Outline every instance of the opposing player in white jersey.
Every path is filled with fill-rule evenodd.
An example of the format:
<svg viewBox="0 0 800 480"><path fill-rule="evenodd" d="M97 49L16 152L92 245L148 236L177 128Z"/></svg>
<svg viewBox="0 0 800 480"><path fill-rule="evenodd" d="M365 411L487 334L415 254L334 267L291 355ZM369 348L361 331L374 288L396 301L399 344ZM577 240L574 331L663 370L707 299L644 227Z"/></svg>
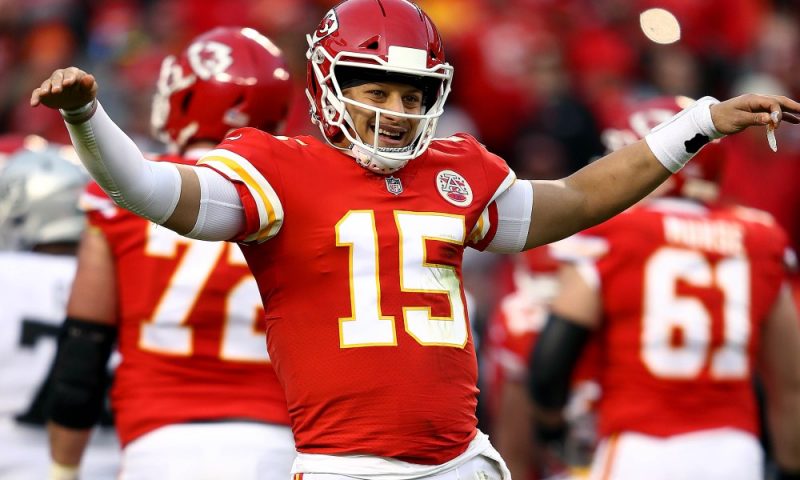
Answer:
<svg viewBox="0 0 800 480"><path fill-rule="evenodd" d="M73 141L93 176L120 206L195 239L239 241L266 308L267 347L286 396L298 453L292 471L306 479L388 478L401 479L509 478L508 470L486 435L477 429L477 363L468 323L462 280L462 259L466 247L503 252L518 251L553 241L599 222L630 206L684 165L707 141L755 125L799 123L800 104L788 98L747 95L723 102L707 98L677 117L663 130L558 181L519 181L505 162L467 134L436 140L435 126L443 111L453 77L436 26L418 6L406 0L347 0L329 10L309 39L307 90L313 117L326 141L307 136L278 137L250 128L237 129L193 166L148 161L97 103L98 85L93 76L74 67L55 71L32 93L31 104L63 109Z"/></svg>
<svg viewBox="0 0 800 480"><path fill-rule="evenodd" d="M188 239L117 206L96 183L91 183L80 200L90 226L80 243L78 271L70 297L64 331L69 332L60 349L53 382L58 388L51 397L50 427L53 464L68 477L80 461L83 445L99 413L99 369L115 337L122 360L115 373L111 399L116 427L123 450L120 479L182 480L187 479L287 480L295 453L284 394L267 357L261 302L256 284L237 245ZM164 59L153 102L152 123L154 134L166 143L171 154L150 157L158 162L193 165L235 126L253 126L269 132L279 130L288 110L291 85L283 54L268 38L249 28L217 27L197 37L178 55Z"/></svg>
<svg viewBox="0 0 800 480"><path fill-rule="evenodd" d="M37 151L23 149L10 156L6 167L0 174L0 324L0 411L0 478L7 480L39 480L47 478L49 466L48 440L45 425L44 391L49 369L56 351L57 335L65 314L66 304L76 267L75 248L85 224L84 216L77 208L77 199L89 178L80 165L68 161L52 147ZM96 433L89 446L81 474L83 478L101 480L114 478L119 462L118 446L112 428L102 428Z"/></svg>

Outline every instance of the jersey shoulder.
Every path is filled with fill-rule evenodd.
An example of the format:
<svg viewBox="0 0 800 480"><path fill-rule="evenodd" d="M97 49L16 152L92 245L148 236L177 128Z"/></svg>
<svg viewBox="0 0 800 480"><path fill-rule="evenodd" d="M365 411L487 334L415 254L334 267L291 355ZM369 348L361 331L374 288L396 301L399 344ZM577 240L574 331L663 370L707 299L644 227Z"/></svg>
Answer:
<svg viewBox="0 0 800 480"><path fill-rule="evenodd" d="M330 147L313 137L309 136L288 137L276 136L254 128L247 127L235 130L228 135L216 148L208 152L197 161L198 165L212 168L231 180L250 186L260 185L265 188L280 190L281 169L304 168L308 164L331 155L341 155L336 149Z"/></svg>
<svg viewBox="0 0 800 480"><path fill-rule="evenodd" d="M504 159L491 152L483 145L470 135L461 133L446 138L434 139L424 157L414 160L421 163L423 169L428 169L436 173L437 183L442 182L451 184L453 178L458 179L464 178L471 184L479 189L488 192L487 200L492 201L515 182L516 176Z"/></svg>
<svg viewBox="0 0 800 480"><path fill-rule="evenodd" d="M272 162L281 162L292 161L294 156L308 154L311 150L316 155L331 149L317 139L310 136L300 136L294 137L278 136L250 127L233 130L215 149L203 158L203 164L209 156L219 155L220 151L227 152L245 159L252 163L268 160Z"/></svg>
<svg viewBox="0 0 800 480"><path fill-rule="evenodd" d="M750 256L756 254L779 258L790 271L797 271L797 256L792 248L788 234L770 213L758 209L736 205L715 209L715 216L741 225L744 233Z"/></svg>
<svg viewBox="0 0 800 480"><path fill-rule="evenodd" d="M500 168L509 171L510 169L504 159L491 152L473 136L465 133L458 133L449 137L433 139L429 147L429 151L434 157L441 156L447 157L458 156L459 158L470 157L469 160L480 159L482 164L486 163Z"/></svg>
<svg viewBox="0 0 800 480"><path fill-rule="evenodd" d="M254 128L241 128L233 131L214 149L202 156L197 162L199 166L211 168L234 183L244 206L246 226L241 234L234 240L242 242L263 242L276 235L282 226L284 211L281 199L283 195L283 174L292 169L301 169L335 149L322 147L321 142L309 136L293 137L275 136Z"/></svg>

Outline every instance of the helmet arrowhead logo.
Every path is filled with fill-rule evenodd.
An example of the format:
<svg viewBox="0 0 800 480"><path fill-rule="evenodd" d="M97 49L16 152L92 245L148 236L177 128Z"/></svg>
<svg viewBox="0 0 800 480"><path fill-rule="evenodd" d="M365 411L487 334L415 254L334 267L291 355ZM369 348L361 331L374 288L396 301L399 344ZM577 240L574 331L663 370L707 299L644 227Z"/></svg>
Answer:
<svg viewBox="0 0 800 480"><path fill-rule="evenodd" d="M327 36L335 32L338 28L338 19L334 10L332 8L325 16L320 23L313 35L312 42L315 44Z"/></svg>

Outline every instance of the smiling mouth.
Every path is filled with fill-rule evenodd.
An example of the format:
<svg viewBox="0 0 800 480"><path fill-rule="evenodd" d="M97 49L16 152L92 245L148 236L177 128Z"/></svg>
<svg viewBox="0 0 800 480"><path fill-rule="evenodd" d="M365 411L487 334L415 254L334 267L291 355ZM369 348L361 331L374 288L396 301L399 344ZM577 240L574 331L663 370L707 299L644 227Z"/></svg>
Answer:
<svg viewBox="0 0 800 480"><path fill-rule="evenodd" d="M400 147L404 146L404 139L408 130L399 128L381 127L378 130L378 146L389 147ZM370 130L373 134L373 139L375 134L375 125L370 126Z"/></svg>

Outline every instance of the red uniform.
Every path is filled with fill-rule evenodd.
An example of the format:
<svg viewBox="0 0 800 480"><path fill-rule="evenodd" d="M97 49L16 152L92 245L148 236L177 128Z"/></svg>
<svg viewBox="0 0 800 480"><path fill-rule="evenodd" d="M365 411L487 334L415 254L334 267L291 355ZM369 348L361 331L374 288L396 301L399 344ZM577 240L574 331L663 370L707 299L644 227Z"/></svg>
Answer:
<svg viewBox="0 0 800 480"><path fill-rule="evenodd" d="M376 175L359 166L352 158L311 137L277 138L256 130L244 129L233 132L222 144L199 161L237 182L249 224L240 238L253 244L242 249L258 282L266 310L268 348L286 395L298 451L319 454L371 454L419 464L442 464L463 452L476 434L477 365L465 309L466 303L460 277L463 250L468 243L480 249L493 238L497 210L489 204L515 180L507 165L467 135L434 141L425 153L391 176Z"/></svg>
<svg viewBox="0 0 800 480"><path fill-rule="evenodd" d="M507 382L527 383L528 379L531 353L542 329L546 324L550 305L558 290L558 262L550 252L550 245L522 252L516 259L513 273L515 290L503 297L489 319L486 347L487 380L485 384L489 389L486 395L490 415L494 417L501 406L500 402L503 385ZM597 374L596 369L597 343L591 341L580 359L573 374L573 385L586 389L582 385L594 382ZM575 400L588 407L596 398L585 395Z"/></svg>
<svg viewBox="0 0 800 480"><path fill-rule="evenodd" d="M513 281L515 290L502 298L493 314L489 318L487 339L484 346L483 390L490 422L496 435L501 434L502 425L494 423L501 413L505 384L528 384L531 353L547 321L550 305L558 291L558 262L552 255L550 246L546 245L522 253L514 257ZM596 381L596 357L598 353L596 342L591 342L580 358L572 375L572 387L565 418L571 426L566 442L570 452L589 444L592 449L596 440L593 427L593 417L599 390ZM541 478L536 469L548 472L555 468L566 471L569 466L559 463L535 465L532 459L527 479ZM571 456L568 461L582 464L586 459ZM540 458L539 462L548 463Z"/></svg>
<svg viewBox="0 0 800 480"><path fill-rule="evenodd" d="M509 381L523 383L527 382L529 357L536 339L547 320L548 308L557 291L557 275L558 263L550 256L548 247L544 246L512 257L513 261L512 273L514 290L501 298L495 310L488 320L486 341L484 345L484 356L487 374L483 381L484 391L490 418L497 415L500 404L503 385Z"/></svg>
<svg viewBox="0 0 800 480"><path fill-rule="evenodd" d="M738 207L707 207L683 200L663 199L647 202L561 243L559 251L579 252L585 277L600 289L602 308L600 383L602 391L599 428L603 437L626 430L662 437L711 428L730 427L757 434L757 415L751 380L762 324L787 276L783 261L788 249L786 236L767 213Z"/></svg>
<svg viewBox="0 0 800 480"><path fill-rule="evenodd" d="M187 239L116 206L95 183L91 183L82 199L91 227L101 229L111 249L117 278L120 364L116 371L112 394L116 425L123 446L142 435L165 425L194 421L226 419L249 420L288 425L285 399L266 352L262 309L256 285L237 246L221 242L205 242ZM194 163L189 160L171 157L163 160L179 163Z"/></svg>

